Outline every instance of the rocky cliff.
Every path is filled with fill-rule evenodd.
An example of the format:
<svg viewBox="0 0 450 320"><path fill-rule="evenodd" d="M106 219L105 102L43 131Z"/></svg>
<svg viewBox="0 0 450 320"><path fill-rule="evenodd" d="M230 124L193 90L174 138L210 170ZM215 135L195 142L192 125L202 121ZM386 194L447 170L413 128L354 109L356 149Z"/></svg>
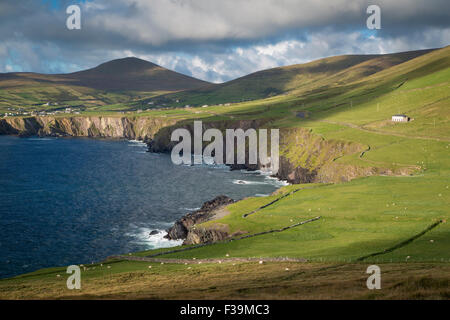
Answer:
<svg viewBox="0 0 450 320"><path fill-rule="evenodd" d="M195 229L195 225L205 222L211 219L215 216L215 212L225 206L234 202L234 200L226 196L222 195L210 201L205 202L199 210L187 214L175 222L175 223L167 232L166 238L173 240L181 239L185 239L184 244L190 244L212 242L221 240L228 235L225 231L220 232L215 230L208 230L202 237Z"/></svg>
<svg viewBox="0 0 450 320"><path fill-rule="evenodd" d="M104 138L122 138L149 141L162 128L166 126L172 125L176 122L172 120L144 117L126 117L104 116L79 116L63 117L38 116L22 118L15 117L0 119L0 134L18 135L25 136L31 135L48 136L62 136Z"/></svg>
<svg viewBox="0 0 450 320"><path fill-rule="evenodd" d="M178 128L183 128L188 130L191 134L192 138L194 137L194 128L193 121L183 121L175 125L162 128L148 144L150 152L157 152L159 153L170 152L177 142L171 142L171 133ZM241 129L246 130L251 128L256 129L261 128L270 122L266 119L259 119L257 120L227 120L206 122L202 122L203 133L204 132L209 129L218 129L224 133L226 129ZM208 145L205 141L204 146Z"/></svg>
<svg viewBox="0 0 450 320"><path fill-rule="evenodd" d="M181 127L190 131L193 137L193 121L177 123L173 120L145 117L87 116L53 117L47 116L41 117L37 116L23 118L15 117L0 119L0 134L23 135L88 137L103 138L121 138L142 140L148 142L150 152L170 152L176 142L170 142L170 137L173 130ZM280 155L279 170L276 176L291 183L328 182L347 181L357 177L382 173L389 174L391 173L371 166L360 167L341 164L335 161L344 156L362 152L368 147L357 143L334 140L326 140L304 128L280 129ZM257 129L271 126L269 120L234 120L203 122L203 131L211 128L220 129L223 133L227 129L235 129L240 128L244 130L251 128ZM261 164L253 165L247 163L231 165L231 169L245 169L252 170L263 169Z"/></svg>
<svg viewBox="0 0 450 320"><path fill-rule="evenodd" d="M383 173L389 173L380 168L370 166L360 167L339 163L338 159L344 156L362 153L368 147L359 143L336 140L327 140L305 128L286 128L280 130L280 145L279 170L275 176L292 184L318 182L337 182L348 181L357 177ZM180 122L173 126L162 128L148 144L150 152L170 152L176 143L170 141L171 132L177 128L184 128L191 132L193 138L193 123ZM252 120L232 121L224 121L203 123L203 132L210 128L215 128L224 132L225 128L230 129L240 128L244 130L251 128L257 129L271 126L267 120ZM260 163L252 165L247 162L246 164L238 164L230 165L231 169L244 169L251 170L266 169Z"/></svg>

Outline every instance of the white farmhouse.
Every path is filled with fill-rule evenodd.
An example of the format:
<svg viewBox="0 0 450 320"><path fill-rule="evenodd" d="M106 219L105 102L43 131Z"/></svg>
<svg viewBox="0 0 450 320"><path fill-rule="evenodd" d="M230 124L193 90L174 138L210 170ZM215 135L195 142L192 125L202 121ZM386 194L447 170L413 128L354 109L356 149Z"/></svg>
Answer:
<svg viewBox="0 0 450 320"><path fill-rule="evenodd" d="M392 121L395 122L407 122L411 119L408 116L399 114L397 115L393 115L392 117Z"/></svg>

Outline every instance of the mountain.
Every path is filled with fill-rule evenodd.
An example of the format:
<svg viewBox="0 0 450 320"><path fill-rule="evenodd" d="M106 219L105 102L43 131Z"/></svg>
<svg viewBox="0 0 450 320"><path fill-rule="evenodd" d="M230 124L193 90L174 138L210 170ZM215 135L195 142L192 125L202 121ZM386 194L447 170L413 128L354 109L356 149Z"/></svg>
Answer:
<svg viewBox="0 0 450 320"><path fill-rule="evenodd" d="M145 91L176 91L197 88L210 83L172 71L150 62L132 57L114 60L104 63L94 68L61 76L65 79L73 84L103 90L124 91L122 90Z"/></svg>
<svg viewBox="0 0 450 320"><path fill-rule="evenodd" d="M430 53L435 49L379 55L345 55L325 58L307 63L262 70L225 83L214 84L197 79L169 70L150 62L136 58L126 58L109 61L91 69L68 74L49 75L33 73L14 73L0 74L0 112L7 107L38 105L49 101L63 104L92 106L115 105L110 110L129 110L131 101L140 101L132 105L132 109L148 108L149 99L161 105L172 106L231 103L249 100L261 99L282 94L293 94L300 96L314 92L332 94L335 88L355 83L383 71Z"/></svg>
<svg viewBox="0 0 450 320"><path fill-rule="evenodd" d="M67 74L10 73L0 74L0 107L24 105L41 104L48 101L61 103L80 102L87 104L100 105L126 102L142 93L152 95L196 88L210 84L210 83L172 71L150 62L136 58L129 57L110 61L88 70Z"/></svg>
<svg viewBox="0 0 450 320"><path fill-rule="evenodd" d="M180 93L172 94L168 96L184 100L187 104L210 104L245 101L264 98L285 93L301 93L315 89L339 85L357 80L428 53L435 49L423 50L381 55L345 55L325 58L306 63L274 68L256 72L234 80L220 84L213 84Z"/></svg>

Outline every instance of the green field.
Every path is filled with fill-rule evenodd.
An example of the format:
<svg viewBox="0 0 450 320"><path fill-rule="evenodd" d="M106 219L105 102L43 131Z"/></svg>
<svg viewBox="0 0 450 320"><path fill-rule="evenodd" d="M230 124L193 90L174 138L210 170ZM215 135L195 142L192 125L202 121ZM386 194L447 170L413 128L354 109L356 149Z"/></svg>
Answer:
<svg viewBox="0 0 450 320"><path fill-rule="evenodd" d="M229 215L197 226L201 228L227 227L229 231L250 234L281 228L315 217L320 219L288 230L174 253L161 254L160 258L192 259L247 257L288 257L305 258L310 262L299 266L290 265L289 269L301 268L306 275L310 269L328 267L344 264L353 270L375 263L397 270L398 286L378 295L370 296L355 289L364 277L364 270L356 282L345 287L342 297L357 298L449 298L450 226L450 61L450 47L417 55L353 60L350 56L313 62L306 73L296 66L287 80L273 90L276 94L263 97L267 86L258 82L252 87L252 76L245 78L244 86L235 87L236 81L208 92L186 91L176 95L181 99L200 104L225 103L243 95L242 90L248 91L248 98L254 100L225 106L213 105L203 108L146 111L138 116L173 118L178 120L229 121L263 119L271 120L267 126L284 130L299 128L308 129L314 139L311 148L320 141L341 142L362 147L334 159L321 162L320 153L314 158L306 157L301 144L289 141L282 154L299 165L328 165L330 170L351 169L357 173L371 167L377 173L366 176L356 175L351 179L326 183L290 185L270 196L245 199L227 207ZM223 295L217 290L210 290L216 298L246 298L271 297L270 288L278 288L287 298L340 298L331 287L330 292L292 291L288 280L277 278L284 263L270 264L260 271L267 284L259 292L253 288L245 292L245 282L254 284L256 276L243 269L258 271L259 265L241 264L221 266L216 264L197 266L194 274L183 265L154 266L159 271L155 284L170 283L170 275L187 285L191 276L197 281L206 281L211 287L224 288ZM91 272L89 292L94 297L130 297L158 297L140 290L137 277L142 272L142 279L150 279L147 262L113 262L124 267L112 279L114 288L108 291L108 274L103 271ZM10 280L0 280L0 296L4 298L37 297L70 297L73 293L62 288L47 295L38 290L48 286L57 288L55 274L63 269L41 271ZM300 188L301 190L245 218L243 214L251 212L285 193ZM188 291L173 286L162 297L178 298ZM226 290L218 274L237 281L235 290ZM406 123L391 123L391 115L406 114L413 120ZM168 251L174 248L145 251L131 254L140 257ZM446 269L435 279L430 275L435 267ZM285 291L276 286L274 278L286 284ZM329 278L329 286L342 280L336 276ZM127 277L137 287L122 285ZM301 284L294 275L290 284ZM426 233L420 234L438 221L436 226ZM102 109L89 111L101 115ZM305 113L304 117L296 116L298 112ZM304 286L315 286L312 281ZM395 291L402 286L402 293ZM279 76L279 70L271 73Z"/></svg>

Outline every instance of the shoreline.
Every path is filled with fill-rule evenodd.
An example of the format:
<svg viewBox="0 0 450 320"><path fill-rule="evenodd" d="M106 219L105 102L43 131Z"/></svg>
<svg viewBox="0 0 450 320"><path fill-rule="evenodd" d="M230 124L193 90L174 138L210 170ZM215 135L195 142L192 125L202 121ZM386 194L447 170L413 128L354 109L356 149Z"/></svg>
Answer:
<svg viewBox="0 0 450 320"><path fill-rule="evenodd" d="M174 222L173 221L172 226L165 230L155 229L159 233L152 235L150 233L149 237L153 236L158 237L163 233L163 238L168 239L168 241L183 241L183 243L179 243L173 246L157 247L150 249L152 250L172 247L183 246L188 238L189 232L186 237L173 239L170 236L171 230L177 228L177 224L179 224L185 219L196 215L201 218L198 220L194 219L195 222L193 226L195 226L200 219L202 222L218 220L230 213L225 212L227 205L238 202L246 198L253 197L266 197L276 192L281 188L291 184L286 181L279 178L273 175L271 171L266 171L259 169L254 170L248 169L233 169L231 165L225 164L207 163L203 161L202 164L193 164L188 166L202 166L223 168L223 169L227 168L227 171L239 171L245 174L252 174L265 177L265 180L274 180L275 184L265 182L257 183L255 184L266 184L275 185L276 189L270 194L264 195L257 193L250 196L237 200L228 198L233 201L225 205L219 205L210 211L206 212L206 215L210 213L213 215L208 216L207 220L202 216L205 212L201 209L209 203L214 201L219 198L225 195L217 195L212 199L202 203L196 210L190 210L184 214ZM237 185L250 185L255 183L244 180L236 180L232 182ZM150 153L156 153L149 150L147 151ZM195 157L192 153L190 157Z"/></svg>
<svg viewBox="0 0 450 320"><path fill-rule="evenodd" d="M96 137L78 137L66 136L62 137L46 136L29 136L5 135L5 137L10 136L15 138L34 139L47 139L56 140L62 138L65 140L67 139L65 138L76 139L82 138L82 141L86 139L103 141L105 140L115 142L129 143L131 148L134 147L130 144L136 144L143 153L147 151L147 144L141 139L114 138ZM167 243L163 244L158 243L161 239L154 241L151 245L151 249L146 245L150 243L140 235L138 234L142 232L138 230L133 238L136 239L130 239L130 241L143 243L142 244L149 249L144 250L151 250L170 247L178 246L182 243L179 241L175 242L168 245ZM274 186L274 192L282 186L276 183L272 182L266 180L266 181L260 183ZM227 172L232 171L229 166L225 166L218 168L222 171L226 172L225 174L230 174ZM189 212L195 211L194 205L191 211L179 211L179 217L183 216ZM218 167L217 165L205 163L200 166L214 167ZM30 271L25 273L33 272L40 269L45 268L52 267L48 266L46 267L39 267ZM264 174L259 172L252 172L250 173L256 175L260 176ZM255 190L250 197L257 196L258 192L259 191ZM91 259L92 258L88 258L83 261L85 263L91 262ZM158 230L165 232L168 228L158 228ZM120 250L115 252L115 254L120 254L124 252ZM147 228L149 232L153 229L151 225ZM156 236L163 239L164 234L162 235L160 234ZM172 219L169 223L173 226L174 222ZM239 188L239 186L233 186L232 189ZM238 170L243 173L242 171L251 172L247 170ZM127 151L133 153L134 151L129 150ZM24 273L20 273L14 276L20 275ZM92 261L99 260L94 258ZM168 157L167 161L171 161ZM243 177L239 179L246 179ZM129 253L127 250L125 254ZM16 141L13 138L12 141ZM129 252L135 252L134 250ZM7 279L10 276L6 276ZM145 150L142 148L146 148ZM134 230L133 233L134 236Z"/></svg>

